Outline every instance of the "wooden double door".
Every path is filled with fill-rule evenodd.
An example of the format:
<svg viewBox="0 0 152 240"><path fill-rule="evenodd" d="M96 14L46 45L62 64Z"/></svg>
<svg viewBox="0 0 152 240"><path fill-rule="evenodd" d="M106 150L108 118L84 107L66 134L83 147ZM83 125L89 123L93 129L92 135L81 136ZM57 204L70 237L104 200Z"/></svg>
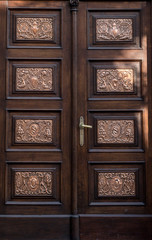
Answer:
<svg viewBox="0 0 152 240"><path fill-rule="evenodd" d="M152 120L151 41L151 1L118 1L80 1L76 0L66 1L26 1L0 1L0 127L0 240L107 240L152 240L152 234Z"/></svg>

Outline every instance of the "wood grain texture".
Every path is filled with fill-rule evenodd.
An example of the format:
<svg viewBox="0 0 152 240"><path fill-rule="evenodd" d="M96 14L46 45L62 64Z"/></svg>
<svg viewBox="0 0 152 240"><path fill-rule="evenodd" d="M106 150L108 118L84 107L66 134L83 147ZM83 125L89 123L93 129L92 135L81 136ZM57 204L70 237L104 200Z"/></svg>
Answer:
<svg viewBox="0 0 152 240"><path fill-rule="evenodd" d="M152 222L152 161L151 144L152 133L151 120L152 116L151 71L151 47L152 41L150 28L152 5L150 1L91 1L66 0L52 1L0 1L0 27L1 31L0 44L1 55L0 60L0 126L0 235L3 240L39 240L44 239L55 240L59 239L74 240L152 240L151 226ZM84 124L92 125L92 129L84 128L84 146L80 146L79 117L84 116Z"/></svg>
<svg viewBox="0 0 152 240"><path fill-rule="evenodd" d="M62 40L62 22L61 18L62 12L61 7L62 9L62 2L51 7L51 4L48 5L49 10L45 7L47 3L46 1L41 8L38 4L36 9L31 7L31 3L26 5L26 9L22 8L22 4L24 7L24 2L23 0L18 8L9 8L7 13L8 23L8 38L7 40L8 48L61 48Z"/></svg>
<svg viewBox="0 0 152 240"><path fill-rule="evenodd" d="M80 32L78 39L78 55L80 56L78 66L79 71L78 84L79 91L78 92L79 116L83 115L85 119L85 123L93 126L93 129L85 129L85 145L79 149L78 192L79 197L78 204L80 214L122 214L126 212L131 214L140 213L146 214L147 209L149 212L150 207L147 208L145 202L146 200L145 190L147 182L145 168L148 160L147 153L147 135L148 117L146 112L147 106L147 93L146 88L148 79L145 75L147 67L147 47L146 42L148 31L144 27L148 20L148 8L146 2L130 2L129 4L124 2L98 2L88 1L87 3L83 3L78 20ZM106 169L107 173L111 173L110 169L112 164L114 172L119 172L120 168L125 169L130 172L137 167L135 184L137 192L134 196L114 197L109 195L109 197L102 196L98 197L98 178L96 173L99 169L104 172L104 164L107 164ZM96 21L99 19L105 19L108 21L118 19L132 19L133 26L132 33L132 40L126 41L113 41L97 41L96 36ZM109 77L109 82L116 86L118 78L116 72L118 70L133 69L134 73L133 75L134 84L132 93L116 92L111 92L111 88L99 92L99 83L97 86L97 76L99 82L99 73L100 75L100 86L102 87ZM133 138L127 142L123 143L118 136L120 132L121 119L124 125L126 120L131 121L132 125L131 130ZM88 239L100 239L101 236L93 235L88 231L91 235L87 235ZM112 126L114 122L119 125L114 130ZM122 132L122 137L128 127L126 126ZM144 19L141 25L141 15L145 14L142 20ZM107 30L113 32L114 26ZM106 239L106 234L102 233L102 237ZM102 185L110 187L110 183ZM101 123L100 128L97 123ZM110 193L109 189L106 194ZM140 163L138 167L138 159ZM144 161L142 165L140 161ZM116 143L118 139L119 143Z"/></svg>
<svg viewBox="0 0 152 240"><path fill-rule="evenodd" d="M103 6L100 8L105 10L104 11L100 10L97 9L99 8L95 8L95 10L90 8L88 12L88 24L87 28L89 34L88 39L88 48L91 49L133 49L131 48L139 49L140 47L140 37L141 32L140 25L140 6L138 10L137 10L127 6L127 7L121 3L121 7L120 9L123 11L119 11L119 8L119 7L114 6L112 11L108 10L108 6L107 8Z"/></svg>
<svg viewBox="0 0 152 240"><path fill-rule="evenodd" d="M6 85L7 83L6 91L7 99L41 99L61 99L62 87L62 62L61 58L55 59L46 59L42 57L34 59L27 58L25 61L24 57L21 59L15 58L13 59L9 58L7 62L7 70L6 75L7 73Z"/></svg>
<svg viewBox="0 0 152 240"><path fill-rule="evenodd" d="M78 120L77 122L78 114L78 92L77 94L78 86L78 15L77 11L78 11L79 0L70 0L71 12L71 41L72 47L71 45L72 57L72 85L71 89L72 95L72 126L73 124L72 131L72 167L71 171L72 175L72 203L71 201L72 207L72 213L73 215L71 219L71 236L72 240L79 240L79 218L77 214L78 214L78 180L77 182L78 176L77 170L78 168L78 141L77 137L78 129Z"/></svg>
<svg viewBox="0 0 152 240"><path fill-rule="evenodd" d="M128 100L142 100L141 91L142 78L141 77L141 70L142 62L139 60L132 60L134 59L127 60L121 61L123 60L101 59L100 60L97 58L93 60L89 59L88 64L88 98L94 100L121 100L119 101ZM120 55L118 52L118 56Z"/></svg>
<svg viewBox="0 0 152 240"><path fill-rule="evenodd" d="M124 217L108 215L110 216L92 216L94 217L89 216L85 217L85 216L80 217L80 239L83 240L90 240L94 239L105 240L116 240L120 238L122 240L130 240L128 239L135 240L137 239L142 240L149 240L152 238L152 234L151 229L152 220L151 216L147 217L143 215L144 216L130 216L128 217L123 215L123 216ZM113 227L109 228L109 225Z"/></svg>
<svg viewBox="0 0 152 240"><path fill-rule="evenodd" d="M71 141L71 130L69 127L71 124L71 91L70 87L71 81L71 47L69 44L71 40L71 34L69 34L70 22L70 17L69 4L65 1L8 1L7 6L4 1L0 9L3 20L0 24L2 31L1 45L3 49L0 62L5 58L7 62L3 68L1 76L3 83L1 98L0 102L3 102L0 108L2 112L0 120L2 124L2 129L5 131L6 141L1 139L0 149L3 161L0 170L6 175L0 174L0 196L1 200L0 211L0 215L4 213L23 216L29 214L35 223L32 231L32 226L29 219L27 220L28 224L16 221L17 225L24 226L25 232L17 234L12 222L6 221L2 227L4 230L1 234L4 239L9 238L19 239L23 238L27 239L26 231L31 235L31 239L38 238L37 234L37 230L41 225L43 229L40 238L65 239L70 239L70 220L66 221L61 228L59 227L61 219L57 215L55 220L49 220L44 217L39 221L35 221L34 214L40 215L59 214L63 215L70 214L71 206L71 148L69 148ZM25 29L22 25L21 35L17 35L16 30L21 28L22 23L26 22L32 27L28 29L28 35L26 39L22 36ZM58 225L59 234L51 226L51 221ZM52 30L48 31L48 27L44 26L44 21L48 23ZM22 175L22 179L18 180L15 172ZM45 229L41 224L41 220L47 224ZM26 85L25 89L21 89L22 82ZM10 235L6 233L6 228L10 229ZM47 92L44 88L48 84ZM52 178L47 173L52 173ZM15 135L15 129L19 132ZM23 141L20 139L26 135ZM21 23L17 22L17 17ZM15 122L19 124L17 128ZM31 134L33 139L31 144Z"/></svg>
<svg viewBox="0 0 152 240"><path fill-rule="evenodd" d="M31 240L35 239L39 240L44 239L44 235L46 240L54 239L59 240L70 240L70 227L69 229L70 221L70 216L58 215L60 216L50 216L52 215L44 216L45 215L39 216L29 216L22 217L17 215L7 217L3 216L0 217L0 229L1 239L22 240L20 239L27 240ZM18 225L20 229L20 232L16 226L17 226ZM39 233L37 233L38 228L39 229ZM8 226L12 226L10 227L8 229Z"/></svg>

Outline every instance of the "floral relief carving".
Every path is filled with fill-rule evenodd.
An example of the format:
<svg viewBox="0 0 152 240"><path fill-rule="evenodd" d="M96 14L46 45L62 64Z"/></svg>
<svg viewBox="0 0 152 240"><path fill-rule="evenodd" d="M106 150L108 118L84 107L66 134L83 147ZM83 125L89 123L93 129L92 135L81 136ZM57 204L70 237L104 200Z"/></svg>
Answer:
<svg viewBox="0 0 152 240"><path fill-rule="evenodd" d="M16 172L15 173L15 195L18 196L52 196L52 183L53 179L52 172L33 171L18 171Z"/></svg>
<svg viewBox="0 0 152 240"><path fill-rule="evenodd" d="M97 69L97 92L133 92L134 90L134 73L133 69Z"/></svg>
<svg viewBox="0 0 152 240"><path fill-rule="evenodd" d="M132 19L122 19L116 18L118 19L108 18L99 18L101 19L96 19L96 40L99 41L131 41L133 38L133 23Z"/></svg>
<svg viewBox="0 0 152 240"><path fill-rule="evenodd" d="M134 142L134 120L98 120L97 127L97 141L99 144L106 143L118 143L122 144L125 143L129 143L133 144Z"/></svg>
<svg viewBox="0 0 152 240"><path fill-rule="evenodd" d="M108 197L121 196L135 196L136 191L135 188L135 173L125 172L102 172L98 173L98 196L101 197L110 196Z"/></svg>
<svg viewBox="0 0 152 240"><path fill-rule="evenodd" d="M16 39L19 40L53 40L54 36L53 22L53 18L52 17L46 18L40 17L42 18L36 17L31 18L25 17L18 17L16 21Z"/></svg>
<svg viewBox="0 0 152 240"><path fill-rule="evenodd" d="M15 125L15 142L18 143L52 143L53 139L52 129L53 121L51 120L27 120L17 119Z"/></svg>
<svg viewBox="0 0 152 240"><path fill-rule="evenodd" d="M19 91L51 91L53 88L53 69L51 68L17 68L16 71L16 90Z"/></svg>

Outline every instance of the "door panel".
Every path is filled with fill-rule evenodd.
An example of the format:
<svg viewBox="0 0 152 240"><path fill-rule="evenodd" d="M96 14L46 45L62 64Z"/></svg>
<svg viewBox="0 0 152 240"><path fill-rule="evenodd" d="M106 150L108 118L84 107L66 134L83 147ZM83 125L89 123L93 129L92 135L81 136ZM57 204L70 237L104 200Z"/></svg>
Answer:
<svg viewBox="0 0 152 240"><path fill-rule="evenodd" d="M61 14L62 16L61 6L57 5L58 9L55 9L56 6L51 7L51 5L46 8L46 4L43 6L33 4L33 8L37 7L37 9L31 9L31 6L27 6L28 9L26 10L22 8L12 9L8 9L8 48L34 48L58 48L62 46L61 38L62 34L62 25Z"/></svg>
<svg viewBox="0 0 152 240"><path fill-rule="evenodd" d="M90 7L88 10L88 19L87 23L88 29L88 49L123 49L130 48L128 49L134 48L136 49L141 47L140 42L141 42L140 35L140 10L138 9L134 11L129 5L129 9L121 4L120 8L113 5L113 9L115 8L115 10L108 9L110 8L105 6L106 7L100 5L101 7L95 9L94 7ZM103 8L100 10L98 9Z"/></svg>
<svg viewBox="0 0 152 240"><path fill-rule="evenodd" d="M61 93L62 89L61 85L62 83L61 79L62 73L62 59L44 60L46 59L32 60L31 59L23 60L24 59L16 60L8 59L7 67L8 69L7 83L6 90L7 99L42 99L40 98L47 99L61 99Z"/></svg>
<svg viewBox="0 0 152 240"><path fill-rule="evenodd" d="M70 146L71 138L71 128L69 128L71 120L71 81L70 77L71 37L68 33L70 28L70 18L69 3L62 1L58 2L54 1L1 1L1 15L2 34L6 39L1 38L2 47L1 66L1 84L5 87L0 89L1 107L1 122L3 130L2 136L6 139L1 144L1 189L0 200L1 222L0 231L1 239L70 239L71 190L71 150ZM43 228L41 234L37 233L39 228ZM20 226L20 230L13 225Z"/></svg>
<svg viewBox="0 0 152 240"><path fill-rule="evenodd" d="M97 60L93 60L89 61L88 68L88 96L90 100L108 100L112 99L116 100L116 99L121 101L124 100L141 100L141 77L140 79L141 71L141 61L120 61L122 60L115 61L111 59L112 60L103 60L101 61ZM113 75L114 75L116 79L114 83L111 85L110 80L111 79ZM105 81L105 83L102 82L102 77L104 77ZM117 82L119 79L120 83L118 85Z"/></svg>
<svg viewBox="0 0 152 240"><path fill-rule="evenodd" d="M78 34L78 95L79 102L78 117L83 116L85 120L85 124L91 125L92 129L88 128L84 128L85 134L85 142L84 146L78 146L79 155L78 160L78 211L80 215L80 239L106 239L110 240L117 239L149 239L151 235L150 231L146 234L146 227L141 227L144 221L150 225L150 218L147 218L147 213L151 213L148 206L150 206L152 201L145 196L152 196L147 176L150 167L148 153L148 130L149 126L148 117L148 97L147 90L148 78L147 73L148 69L147 60L148 15L149 11L148 3L144 2L102 2L96 2L90 1L81 3L78 14L78 31L82 34ZM141 229L141 235L139 238L138 233L133 233L133 228L136 227L136 221ZM136 217L130 220L127 215Z"/></svg>

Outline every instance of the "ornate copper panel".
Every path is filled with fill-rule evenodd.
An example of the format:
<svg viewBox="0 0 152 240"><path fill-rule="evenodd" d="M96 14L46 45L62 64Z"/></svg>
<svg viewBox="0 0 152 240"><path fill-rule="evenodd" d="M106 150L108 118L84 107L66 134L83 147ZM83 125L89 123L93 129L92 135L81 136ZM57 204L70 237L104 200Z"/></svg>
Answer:
<svg viewBox="0 0 152 240"><path fill-rule="evenodd" d="M96 40L99 41L131 41L133 38L133 20L131 19L122 19L116 18L118 19L110 18L105 19L103 18L98 18L100 19L96 19Z"/></svg>
<svg viewBox="0 0 152 240"><path fill-rule="evenodd" d="M132 92L134 91L133 86L134 82L134 78L133 73L134 75L133 69L97 69L97 92Z"/></svg>
<svg viewBox="0 0 152 240"><path fill-rule="evenodd" d="M103 173L98 173L98 196L101 197L107 196L111 197L116 196L134 196L136 195L135 184L135 173L123 172L101 172Z"/></svg>
<svg viewBox="0 0 152 240"><path fill-rule="evenodd" d="M16 71L16 90L19 91L51 91L53 87L53 81L52 72L53 72L52 68L17 68Z"/></svg>
<svg viewBox="0 0 152 240"><path fill-rule="evenodd" d="M15 123L15 142L18 143L52 143L53 138L52 135L52 129L53 121L51 120L27 120L17 119Z"/></svg>
<svg viewBox="0 0 152 240"><path fill-rule="evenodd" d="M102 143L125 143L134 143L134 120L98 120L97 125L97 141L99 144Z"/></svg>
<svg viewBox="0 0 152 240"><path fill-rule="evenodd" d="M17 172L15 172L15 195L18 196L52 196L52 181L53 175L52 177L52 172L49 172L27 171Z"/></svg>
<svg viewBox="0 0 152 240"><path fill-rule="evenodd" d="M21 17L17 17L16 24L16 39L19 40L53 40L54 36L53 22L53 18L51 17L47 18L41 17L42 18L36 17L28 18Z"/></svg>

